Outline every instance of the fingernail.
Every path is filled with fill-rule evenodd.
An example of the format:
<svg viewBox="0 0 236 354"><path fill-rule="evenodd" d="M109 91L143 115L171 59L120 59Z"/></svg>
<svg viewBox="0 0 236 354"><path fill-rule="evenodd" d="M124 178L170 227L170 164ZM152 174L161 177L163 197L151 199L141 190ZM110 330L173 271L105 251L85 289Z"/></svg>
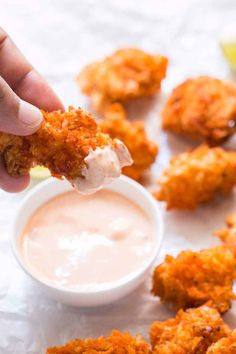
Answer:
<svg viewBox="0 0 236 354"><path fill-rule="evenodd" d="M43 120L43 116L40 110L36 107L30 104L25 101L21 100L18 115L19 120L25 125L29 127L36 128L40 126Z"/></svg>

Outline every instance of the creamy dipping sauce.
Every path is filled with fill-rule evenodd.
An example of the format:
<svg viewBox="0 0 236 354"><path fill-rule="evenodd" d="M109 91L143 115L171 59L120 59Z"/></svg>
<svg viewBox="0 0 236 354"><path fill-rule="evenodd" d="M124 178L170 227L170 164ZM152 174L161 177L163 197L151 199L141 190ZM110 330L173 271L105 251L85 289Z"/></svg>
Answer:
<svg viewBox="0 0 236 354"><path fill-rule="evenodd" d="M82 172L82 176L70 181L77 191L82 194L91 194L97 191L110 183L121 175L122 169L123 167L131 165L133 161L128 150L124 144L120 140L116 139L114 141L114 146L107 146L103 148L97 148L93 151L90 152L88 156L84 159L86 166Z"/></svg>
<svg viewBox="0 0 236 354"><path fill-rule="evenodd" d="M154 251L154 241L153 226L149 218L139 206L124 196L110 190L101 190L92 195L84 196L73 191L62 194L48 201L35 212L24 229L20 241L20 246L23 258L29 270L40 279L55 286L78 290L93 290L104 289L109 284L120 280L130 275L142 267L152 255Z"/></svg>

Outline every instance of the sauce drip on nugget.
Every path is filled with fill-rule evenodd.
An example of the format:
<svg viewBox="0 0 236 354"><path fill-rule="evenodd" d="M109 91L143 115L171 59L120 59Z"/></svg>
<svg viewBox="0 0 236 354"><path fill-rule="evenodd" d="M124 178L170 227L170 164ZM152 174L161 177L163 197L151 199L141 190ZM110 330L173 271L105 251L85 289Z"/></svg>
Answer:
<svg viewBox="0 0 236 354"><path fill-rule="evenodd" d="M70 107L68 112L62 112L58 111L50 113L43 112L44 119L42 124L38 131L32 135L22 137L0 132L0 153L2 154L8 173L14 176L28 174L30 168L36 165L40 165L48 168L53 176L60 178L64 177L70 181L79 191L85 193L94 191L98 189L120 175L122 167L130 165L132 161L128 151L124 144L118 140L113 140L107 135L102 133L91 114L85 112L81 109L76 110Z"/></svg>

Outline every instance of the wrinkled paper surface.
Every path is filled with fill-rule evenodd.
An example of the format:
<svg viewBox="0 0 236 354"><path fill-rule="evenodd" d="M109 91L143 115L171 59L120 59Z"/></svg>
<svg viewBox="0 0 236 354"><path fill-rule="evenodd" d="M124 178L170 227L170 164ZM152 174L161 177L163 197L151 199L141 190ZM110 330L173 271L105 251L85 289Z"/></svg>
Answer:
<svg viewBox="0 0 236 354"><path fill-rule="evenodd" d="M150 0L146 1L128 0L50 0L33 1L29 0L0 0L0 24L8 31L31 62L48 80L66 105L71 104L89 108L87 99L80 94L74 82L75 75L86 63L98 59L120 47L127 46L137 46L149 51L167 55L170 59L168 76L163 85L163 93L156 98L139 102L136 107L131 107L131 115L139 119L144 119L150 134L159 144L160 150L157 164L153 167L149 183L153 182L171 155L182 151L190 145L184 139L160 132L158 113L165 97L175 85L186 77L203 74L213 75L221 78L234 79L218 47L218 38L221 28L228 23L235 23L236 7L235 0L187 0ZM8 194L0 190L0 354L44 354L47 346L61 344L76 337L106 335L114 328L142 333L146 338L150 324L154 319L164 320L174 314L150 294L150 277L141 287L121 301L111 305L94 309L81 309L65 306L45 297L34 282L25 275L16 262L11 250L10 239L10 231L15 214L23 196L27 191L17 195ZM212 235L212 231L224 226L224 217L235 209L235 194L223 200L218 199L210 205L201 207L193 212L166 212L162 206L165 223L165 232L163 246L157 261L159 263L166 253L175 254L184 248L199 249L219 243ZM236 307L224 317L229 324L236 327ZM231 139L227 146L236 147L236 143Z"/></svg>

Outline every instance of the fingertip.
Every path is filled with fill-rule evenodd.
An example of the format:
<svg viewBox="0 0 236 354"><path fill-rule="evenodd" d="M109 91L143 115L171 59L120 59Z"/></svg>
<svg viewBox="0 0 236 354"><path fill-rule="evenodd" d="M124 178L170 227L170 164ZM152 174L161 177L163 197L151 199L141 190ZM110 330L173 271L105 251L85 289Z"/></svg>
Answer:
<svg viewBox="0 0 236 354"><path fill-rule="evenodd" d="M29 175L23 176L18 176L14 177L9 175L6 170L3 161L1 157L0 160L0 188L7 192L12 193L17 193L23 191L28 186L30 181L30 177Z"/></svg>
<svg viewBox="0 0 236 354"><path fill-rule="evenodd" d="M0 77L0 131L20 136L29 135L33 134L40 126L43 120L43 116L41 112L38 108L27 102L22 100L16 95L5 81Z"/></svg>
<svg viewBox="0 0 236 354"><path fill-rule="evenodd" d="M30 182L30 177L28 174L27 176L11 177L10 176L9 184L8 182L5 186L5 190L4 188L2 188L6 191L10 193L17 193L21 192L27 188Z"/></svg>
<svg viewBox="0 0 236 354"><path fill-rule="evenodd" d="M29 135L34 133L40 126L43 120L43 116L40 110L36 107L29 103L22 100L20 102L18 113L18 118L20 122L22 125L19 134L22 135Z"/></svg>

